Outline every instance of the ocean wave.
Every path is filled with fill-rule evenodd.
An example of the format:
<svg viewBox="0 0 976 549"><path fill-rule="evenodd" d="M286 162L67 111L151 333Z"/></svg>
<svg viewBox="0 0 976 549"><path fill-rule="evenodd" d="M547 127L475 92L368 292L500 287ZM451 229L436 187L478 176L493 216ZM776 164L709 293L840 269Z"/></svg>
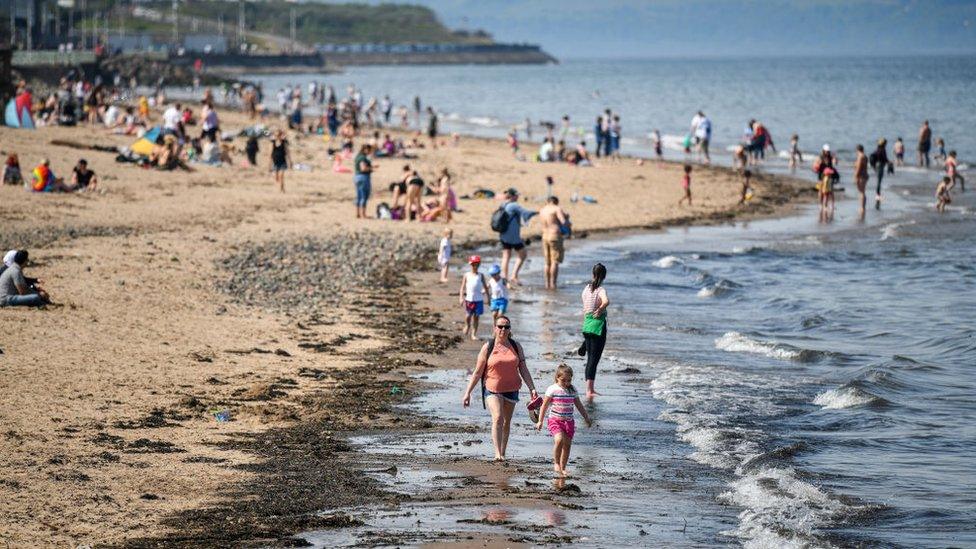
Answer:
<svg viewBox="0 0 976 549"><path fill-rule="evenodd" d="M497 127L501 125L501 121L498 119L493 117L479 116L472 117L465 118L465 122L472 125L488 127Z"/></svg>
<svg viewBox="0 0 976 549"><path fill-rule="evenodd" d="M830 542L819 535L819 530L860 515L869 510L869 506L844 501L825 490L798 478L794 470L787 467L769 467L759 469L731 483L730 489L719 496L719 500L725 503L738 506L744 509L739 515L739 525L737 529L726 533L742 540L744 546L749 548L831 546Z"/></svg>
<svg viewBox="0 0 976 549"><path fill-rule="evenodd" d="M665 269L670 268L674 266L683 264L683 261L679 258L673 255L669 255L661 258L653 262L652 265L658 268Z"/></svg>
<svg viewBox="0 0 976 549"><path fill-rule="evenodd" d="M740 352L758 354L774 358L789 360L798 360L804 358L804 350L778 344L756 340L735 331L731 331L726 333L715 341L716 348L729 352Z"/></svg>
<svg viewBox="0 0 976 549"><path fill-rule="evenodd" d="M870 405L882 404L886 401L882 398L872 394L856 386L844 386L821 393L814 398L813 404L820 406L824 409L842 409Z"/></svg>
<svg viewBox="0 0 976 549"><path fill-rule="evenodd" d="M698 298L704 298L719 297L727 294L735 290L741 286L725 279L720 279L719 281L713 284L704 286L697 293Z"/></svg>
<svg viewBox="0 0 976 549"><path fill-rule="evenodd" d="M881 231L882 233L880 240L885 241L899 236L899 228L916 224L916 220L909 220L911 221L903 222L891 223L884 226Z"/></svg>

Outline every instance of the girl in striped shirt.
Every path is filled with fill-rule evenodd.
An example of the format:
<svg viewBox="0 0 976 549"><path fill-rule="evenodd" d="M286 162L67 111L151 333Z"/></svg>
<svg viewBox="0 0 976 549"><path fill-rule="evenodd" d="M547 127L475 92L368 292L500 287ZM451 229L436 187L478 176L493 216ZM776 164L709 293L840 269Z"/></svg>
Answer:
<svg viewBox="0 0 976 549"><path fill-rule="evenodd" d="M591 420L583 405L575 388L572 384L573 373L572 368L565 364L561 364L557 367L555 375L555 383L547 388L536 426L536 430L541 430L547 411L549 412L547 428L554 438L553 458L554 462L554 471L561 477L570 476L566 468L569 458L573 436L575 432L574 407L579 410L589 428L592 424Z"/></svg>

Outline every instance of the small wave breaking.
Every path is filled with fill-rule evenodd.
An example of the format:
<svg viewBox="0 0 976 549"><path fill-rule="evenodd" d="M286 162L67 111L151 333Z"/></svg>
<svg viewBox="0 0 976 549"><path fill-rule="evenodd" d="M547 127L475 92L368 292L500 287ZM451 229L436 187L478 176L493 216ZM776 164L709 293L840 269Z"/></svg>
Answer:
<svg viewBox="0 0 976 549"><path fill-rule="evenodd" d="M841 409L880 404L884 403L885 400L866 391L857 387L851 386L845 386L823 392L816 396L813 401L813 404L820 406L824 409Z"/></svg>

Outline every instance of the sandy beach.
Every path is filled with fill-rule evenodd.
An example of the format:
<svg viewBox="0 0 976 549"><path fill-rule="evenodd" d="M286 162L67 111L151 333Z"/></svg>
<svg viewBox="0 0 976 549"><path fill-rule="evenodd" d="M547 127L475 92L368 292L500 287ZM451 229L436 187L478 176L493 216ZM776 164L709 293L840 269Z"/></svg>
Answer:
<svg viewBox="0 0 976 549"><path fill-rule="evenodd" d="M407 374L471 361L477 347L462 343L453 293L465 249L494 240L488 222L497 200L464 198L451 224L355 220L352 175L333 173L322 136L290 136L293 162L312 166L311 171L288 171L283 195L275 189L268 168L268 141L261 140L260 168L195 166L193 173L148 170L115 161L115 154L49 144L53 139L102 146L126 146L136 140L99 129L50 127L31 131L0 128L0 150L18 154L25 174L47 156L56 174L68 176L78 158L86 158L100 180L100 193L35 195L17 187L0 186L0 247L30 250L28 274L43 279L56 304L42 310L0 308L0 416L5 427L0 442L0 540L12 546L262 546L292 543L296 532L350 525L356 517L327 513L336 508L401 498L360 473L367 462L345 442L350 433L380 430L415 432L435 428L436 419L406 414L392 407L420 390ZM452 170L459 198L481 189L519 188L525 208L539 209L546 194L545 176L550 175L579 236L621 230L651 230L671 225L716 223L783 213L806 195L805 184L766 176L754 177L755 199L739 207L740 180L730 169L694 167L695 207L679 207L681 164L624 160L591 168L514 160L503 141L462 137L458 144L417 150L418 160L377 159L370 210L390 196L386 188L409 162L430 182L443 166ZM456 253L448 286L436 283L434 255L444 226L454 228ZM238 129L250 123L237 113L220 110L224 131ZM479 462L458 464L468 475L489 465ZM595 198L595 203L568 201L573 192ZM539 224L532 220L523 234L538 236ZM529 245L529 259L539 261L539 245ZM226 412L230 421L217 421L216 412Z"/></svg>

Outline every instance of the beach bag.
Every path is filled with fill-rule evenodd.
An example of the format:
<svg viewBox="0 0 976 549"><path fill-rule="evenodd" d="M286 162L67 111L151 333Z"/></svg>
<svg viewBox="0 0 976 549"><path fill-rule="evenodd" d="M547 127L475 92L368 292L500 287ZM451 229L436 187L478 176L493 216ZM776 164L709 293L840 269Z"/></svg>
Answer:
<svg viewBox="0 0 976 549"><path fill-rule="evenodd" d="M582 329L582 334L589 334L598 336L602 336L604 332L606 319L603 317L594 317L591 313L587 313L585 316Z"/></svg>
<svg viewBox="0 0 976 549"><path fill-rule="evenodd" d="M486 385L487 363L487 358L491 356L494 348L494 337L487 342L486 365L481 377L481 385L482 389L481 391L483 408L486 409L486 403L485 399L487 390ZM509 340L515 348L520 365L525 362L523 352L521 346L513 338L509 337Z"/></svg>
<svg viewBox="0 0 976 549"><path fill-rule="evenodd" d="M504 205L502 205L492 214L491 221L491 227L493 231L500 233L504 233L508 228L511 221L511 217L507 212Z"/></svg>

